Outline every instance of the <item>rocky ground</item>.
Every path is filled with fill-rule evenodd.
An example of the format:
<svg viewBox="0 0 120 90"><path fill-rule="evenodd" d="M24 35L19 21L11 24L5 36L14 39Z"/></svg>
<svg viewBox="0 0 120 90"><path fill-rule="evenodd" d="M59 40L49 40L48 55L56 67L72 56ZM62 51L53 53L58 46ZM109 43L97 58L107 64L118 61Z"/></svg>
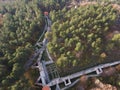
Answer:
<svg viewBox="0 0 120 90"><path fill-rule="evenodd" d="M114 86L110 84L106 84L102 83L99 79L94 79L93 83L95 84L95 87L89 90L117 90L117 87Z"/></svg>

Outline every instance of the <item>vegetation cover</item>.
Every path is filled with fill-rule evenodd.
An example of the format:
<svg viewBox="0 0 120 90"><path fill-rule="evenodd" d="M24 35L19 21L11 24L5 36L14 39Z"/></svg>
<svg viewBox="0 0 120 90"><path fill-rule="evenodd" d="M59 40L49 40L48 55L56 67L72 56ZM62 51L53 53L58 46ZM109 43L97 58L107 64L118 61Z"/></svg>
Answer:
<svg viewBox="0 0 120 90"><path fill-rule="evenodd" d="M32 69L25 71L24 64L31 58L34 52L35 48L34 46L39 37L43 31L43 30L45 23L43 12L47 10L48 11L53 9L58 10L62 8L65 5L66 1L67 0L21 0L13 0L9 1L5 0L5 3L4 1L0 1L0 90L33 90L37 88L34 85L35 82L37 78L38 72L35 70L30 70Z"/></svg>
<svg viewBox="0 0 120 90"><path fill-rule="evenodd" d="M68 10L65 8L56 12L54 11L53 10L50 14L52 22L51 32L46 34L46 38L50 39L49 40L49 42L47 46L50 53L53 59L56 63L61 73L65 75L68 74L90 67L94 65L97 65L101 63L110 62L115 60L119 60L120 56L119 52L120 46L120 35L119 33L115 34L114 33L112 37L109 37L109 32L115 32L111 30L112 27L116 25L116 21L118 17L118 13L117 10L113 9L113 7L109 4L103 5L99 4L95 3L97 4L93 4L77 7L79 8L72 8L69 10ZM113 51L114 49L116 53L112 53Z"/></svg>
<svg viewBox="0 0 120 90"><path fill-rule="evenodd" d="M50 41L47 46L52 57L56 63L59 68L59 71L63 73L64 75L69 73L73 73L78 67L78 70L86 68L104 62L117 60L120 56L119 49L120 51L120 34L116 32L113 35L113 26L117 26L116 21L118 17L117 10L113 9L111 5L104 5L106 6L98 5L81 6L77 9L71 8L70 10L62 7L66 7L66 3L69 4L71 0L18 0L8 1L0 3L0 90L35 90L39 89L34 86L37 76L37 71L31 69L26 72L24 66L26 62L27 62L34 52L35 48L34 45L43 31L43 26L44 28L45 23L43 15L43 11L50 11L50 16L52 23L52 32L46 34L46 36ZM112 37L109 37L109 35L112 31ZM115 53L111 53L114 51Z"/></svg>
<svg viewBox="0 0 120 90"><path fill-rule="evenodd" d="M29 59L32 54L34 49L34 45L36 41L41 33L44 26L44 20L43 15L39 6L38 5L36 0L32 1L27 0L23 0L21 1L15 1L15 2L3 5L1 5L0 10L1 17L3 21L2 21L0 29L0 90L20 90L18 89L26 90L30 89L32 86L29 81L27 75L25 75L25 71L24 66L27 60L29 60Z"/></svg>

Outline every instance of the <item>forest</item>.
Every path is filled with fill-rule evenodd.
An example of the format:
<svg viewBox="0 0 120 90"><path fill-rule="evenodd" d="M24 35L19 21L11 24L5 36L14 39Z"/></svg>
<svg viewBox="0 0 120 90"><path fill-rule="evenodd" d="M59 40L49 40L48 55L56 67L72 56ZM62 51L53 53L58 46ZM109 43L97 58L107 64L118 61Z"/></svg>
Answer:
<svg viewBox="0 0 120 90"><path fill-rule="evenodd" d="M107 62L116 61L114 60L119 60L120 56L120 51L119 53L120 47L120 36L119 31L116 31L116 34L112 34L112 36L109 36L110 33L115 32L112 28L117 25L116 23L117 17L118 19L119 14L117 10L113 9L113 7L109 4L104 5L96 4L94 5L80 6L80 7L76 9L72 8L69 10L68 10L65 8L57 12L54 11L50 12L51 18L51 19L53 22L51 29L52 27L52 32L46 34L46 38L48 38L50 42L49 42L47 46L49 51L50 52L52 57L56 63L61 72L64 72L64 74L67 73L65 74L76 72L78 68L78 70L83 69L96 65ZM110 53L113 52L114 50L114 53Z"/></svg>
<svg viewBox="0 0 120 90"><path fill-rule="evenodd" d="M8 4L5 6L6 4L1 6L0 11L2 20L0 31L0 78L0 88L1 86L0 90L18 90L23 88L23 90L25 90L31 88L31 87L27 78L27 75L25 78L25 69L23 68L26 61L30 59L28 58L32 55L34 48L34 44L42 31L42 28L44 24L44 21L41 9L39 7L35 1L34 2L32 1L30 2L26 0L23 0L22 2L17 1L13 3Z"/></svg>
<svg viewBox="0 0 120 90"><path fill-rule="evenodd" d="M58 10L60 9L65 5L66 1L67 0L21 0L13 0L9 1L5 0L6 1L0 1L0 90L32 90L37 89L34 84L36 79L37 79L37 71L31 70L25 71L24 64L25 66L25 64L33 54L35 49L35 46L34 46L40 35L42 34L45 23L43 11L49 11L55 8L57 8L54 10Z"/></svg>
<svg viewBox="0 0 120 90"><path fill-rule="evenodd" d="M61 75L62 76L73 73L92 66L97 65L101 63L109 62L119 60L120 56L120 31L116 30L119 26L119 20L118 20L120 16L118 10L114 9L110 3L105 4L104 7L100 4L81 6L75 9L74 7L70 8L67 8L67 5L71 3L69 2L74 0L22 0L11 0L11 2L4 3L4 2L0 3L0 90L39 90L39 87L35 86L34 84L38 76L38 71L30 69L26 71L24 67L25 64L33 54L35 49L35 44L39 37L42 33L45 25L44 11L48 11L50 13L49 16L52 22L51 31L52 32L46 33L45 37L49 40L47 47L52 57L56 64Z"/></svg>

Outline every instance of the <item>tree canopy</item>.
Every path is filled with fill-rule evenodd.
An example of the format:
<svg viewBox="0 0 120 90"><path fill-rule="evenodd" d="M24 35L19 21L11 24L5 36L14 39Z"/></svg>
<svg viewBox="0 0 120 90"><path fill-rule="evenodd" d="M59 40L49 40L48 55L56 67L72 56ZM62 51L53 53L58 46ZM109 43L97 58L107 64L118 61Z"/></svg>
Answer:
<svg viewBox="0 0 120 90"><path fill-rule="evenodd" d="M39 0L25 0L19 1L19 0L12 3L8 3L1 6L0 8L0 12L2 19L2 21L0 29L0 78L0 89L3 90L20 90L20 88L24 90L27 90L24 88L28 88L27 89L32 87L32 85L30 85L29 81L25 76L24 74L25 72L24 66L25 64L29 59L33 53L34 51L34 45L37 40L39 36L42 32L44 25L44 18L41 9L38 4Z"/></svg>
<svg viewBox="0 0 120 90"><path fill-rule="evenodd" d="M47 47L60 72L62 77L62 75L70 74L95 65L106 62L117 60L120 56L120 35L119 31L112 30L118 25L119 21L119 15L117 10L113 8L110 3L106 3L100 4L98 0L95 5L89 4L91 5L80 6L75 9L74 7L66 8L68 4L68 7L74 1L78 1L80 0L21 0L5 0L5 2L0 3L0 90L36 90L36 87L32 84L34 84L38 74L38 72L34 70L29 69L28 71L25 71L24 65L34 53L35 49L34 45L43 32L45 24L44 15L43 16L44 11L48 11L51 19L52 22L51 31L52 32L46 33L45 37L49 40ZM47 58L47 54L43 54L43 58ZM91 0L89 1L95 1ZM108 1L104 0L102 1ZM82 0L81 1L86 1Z"/></svg>
<svg viewBox="0 0 120 90"><path fill-rule="evenodd" d="M76 8L70 8L72 9L68 10L65 8L56 12L54 11L51 12L50 15L53 22L51 29L52 29L52 32L48 33L47 32L46 38L50 39L49 40L49 42L47 46L49 51L50 52L52 57L55 61L57 65L62 73L65 72L65 73L72 72L72 73L77 69L72 69L76 67L78 68L78 69L86 67L98 64L99 63L107 62L109 60L105 60L110 56L106 54L109 52L114 48L119 48L120 43L119 45L118 43L119 39L119 35L118 34L108 40L106 37L111 30L109 29L116 24L115 23L115 22L118 16L118 14L117 10L113 9L112 5L110 4L103 5L99 4L95 3L97 4L85 5L87 6L81 6L75 9ZM113 41L117 43L118 46L113 45L111 49L109 48L108 50L108 47Z"/></svg>

